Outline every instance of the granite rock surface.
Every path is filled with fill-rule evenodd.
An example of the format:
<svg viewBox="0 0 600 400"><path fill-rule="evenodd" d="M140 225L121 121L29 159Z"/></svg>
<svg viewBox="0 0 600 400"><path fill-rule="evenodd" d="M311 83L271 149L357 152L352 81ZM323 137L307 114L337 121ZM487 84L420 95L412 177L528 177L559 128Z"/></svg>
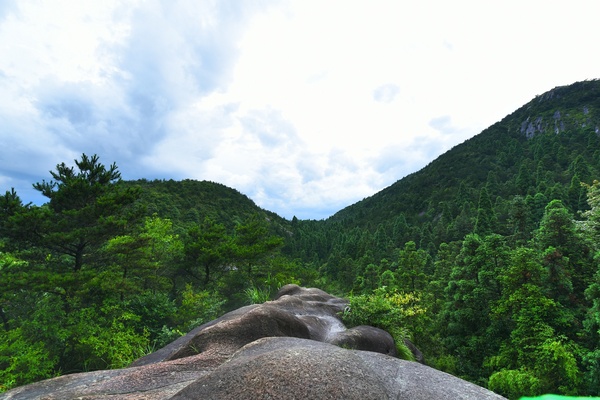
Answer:
<svg viewBox="0 0 600 400"><path fill-rule="evenodd" d="M500 399L504 398L483 388L417 362L397 359L393 337L383 330L368 326L346 329L338 315L348 306L346 301L318 289L288 285L281 288L274 301L240 308L195 329L163 348L135 361L129 368L66 375L17 388L0 395L0 399L86 399L90 400L177 399L453 399Z"/></svg>

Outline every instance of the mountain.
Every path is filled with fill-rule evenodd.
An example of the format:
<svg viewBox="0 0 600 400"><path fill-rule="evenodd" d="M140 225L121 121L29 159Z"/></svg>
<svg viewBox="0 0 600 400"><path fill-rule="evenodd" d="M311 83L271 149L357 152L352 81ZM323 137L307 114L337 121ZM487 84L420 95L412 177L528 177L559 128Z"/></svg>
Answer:
<svg viewBox="0 0 600 400"><path fill-rule="evenodd" d="M298 221L285 250L319 270L319 287L332 292L357 294L377 312L369 318L387 317L399 308L382 309L377 293L383 293L383 300L416 292L425 316L420 327L417 323L410 328L415 343L438 368L487 387L509 398L548 393L600 395L600 370L597 366L600 338L600 272L597 264L600 201L600 81L593 80L555 88L539 96L474 137L448 151L421 170L402 179L376 194L340 211L326 221ZM557 383L570 375L570 384ZM568 364L573 368L557 370Z"/></svg>
<svg viewBox="0 0 600 400"><path fill-rule="evenodd" d="M377 243L378 251L371 246L375 259L386 256L394 249L411 240L434 254L440 243L460 240L475 229L483 188L493 207L497 233L508 234L512 233L511 214L516 195L522 197L533 214L529 229L534 229L547 203L553 199L560 199L574 213L587 207L581 182L590 183L600 175L600 80L589 80L555 88L537 97L472 138L446 152L419 171L405 177L374 195L343 209L324 221L288 221L267 210L263 210L243 194L218 183L191 181L136 181L131 183L142 187L149 214L155 213L182 223L198 223L207 216L231 226L253 214L258 214L269 220L275 231L286 237L286 250L289 255L308 261L324 262L334 252L355 257L368 247L368 242L359 247L355 243L365 237L364 230L382 235L388 244Z"/></svg>
<svg viewBox="0 0 600 400"><path fill-rule="evenodd" d="M349 226L374 227L402 213L409 222L418 223L440 219L445 204L462 207L466 200L477 206L480 189L486 185L493 200L498 197L507 202L512 196L542 193L548 196L557 196L566 201L574 212L581 206L568 198L568 190L573 177L589 183L593 177L600 177L600 81L592 80L555 88L539 96L474 137L448 151L421 170L406 177L374 195L344 209L332 216L328 222L340 222Z"/></svg>
<svg viewBox="0 0 600 400"><path fill-rule="evenodd" d="M553 172L553 177L564 183L569 183L570 170L565 170L565 162L572 161L569 156L581 154L592 168L585 177L600 172L598 159L594 157L599 149L597 138L600 131L600 81L595 80L576 83L570 86L558 87L536 98L479 134L450 150L421 170L402 179L376 194L336 213L331 219L335 221L349 219L358 214L367 214L379 221L393 213L427 213L431 207L436 207L439 202L451 200L457 193L461 183L477 189L485 184L490 173L496 173L498 182L505 182L496 195L524 194L515 185L514 179L518 175L520 167L529 163L538 163L542 159L546 164L542 165L544 170Z"/></svg>
<svg viewBox="0 0 600 400"><path fill-rule="evenodd" d="M164 218L169 218L177 225L185 225L201 223L207 217L219 222L230 228L236 224L258 214L265 218L279 222L284 220L276 214L258 207L250 198L235 189L226 186L222 184L208 181L184 180L180 181L170 180L142 180L124 182L125 186L140 186L142 194L140 201L144 204L148 215L156 214Z"/></svg>

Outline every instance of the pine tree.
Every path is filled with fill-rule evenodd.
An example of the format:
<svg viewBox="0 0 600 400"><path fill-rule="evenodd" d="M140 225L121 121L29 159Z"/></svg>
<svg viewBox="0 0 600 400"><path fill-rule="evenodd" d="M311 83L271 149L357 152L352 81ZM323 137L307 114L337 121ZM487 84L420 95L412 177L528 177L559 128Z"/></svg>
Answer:
<svg viewBox="0 0 600 400"><path fill-rule="evenodd" d="M477 212L477 216L475 224L474 233L484 236L495 232L497 225L497 219L489 193L486 187L483 187L480 192L479 203Z"/></svg>
<svg viewBox="0 0 600 400"><path fill-rule="evenodd" d="M69 256L72 261L70 267L73 271L79 271L94 255L106 240L121 233L135 221L142 217L132 206L139 197L140 193L138 188L124 188L119 185L121 176L115 163L107 169L100 161L97 155L89 157L83 153L81 160L75 160L76 167L69 167L64 163L58 164L55 171L50 171L54 180L33 184L34 188L50 200L46 207L29 207L14 215L11 219L14 230L21 234L14 239L21 240L26 236L31 244L47 249L56 254Z"/></svg>

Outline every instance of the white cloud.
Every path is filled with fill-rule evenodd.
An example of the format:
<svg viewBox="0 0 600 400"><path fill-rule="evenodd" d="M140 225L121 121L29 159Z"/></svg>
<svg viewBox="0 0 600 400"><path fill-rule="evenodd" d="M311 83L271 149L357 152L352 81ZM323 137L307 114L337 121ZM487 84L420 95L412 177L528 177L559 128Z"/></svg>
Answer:
<svg viewBox="0 0 600 400"><path fill-rule="evenodd" d="M494 3L433 0L409 3L392 0L358 1L275 0L263 2L168 0L82 2L26 0L0 5L0 141L0 190L11 185L31 197L30 183L43 179L57 163L77 158L82 152L98 153L107 164L116 161L126 178L191 178L218 181L246 193L260 205L287 217L322 218L373 193L427 164L444 151L486 128L534 97L556 86L597 77L600 56L595 51L595 15L600 7L594 0L506 2Z"/></svg>
<svg viewBox="0 0 600 400"><path fill-rule="evenodd" d="M377 87L373 92L373 96L374 100L379 102L386 103L391 103L399 93L400 89L397 85L393 84L387 84Z"/></svg>

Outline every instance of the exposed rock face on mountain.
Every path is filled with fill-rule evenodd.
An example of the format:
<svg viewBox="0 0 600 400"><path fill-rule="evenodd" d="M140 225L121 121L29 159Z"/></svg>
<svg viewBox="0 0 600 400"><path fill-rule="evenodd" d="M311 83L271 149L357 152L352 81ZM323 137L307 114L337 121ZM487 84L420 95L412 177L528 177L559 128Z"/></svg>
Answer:
<svg viewBox="0 0 600 400"><path fill-rule="evenodd" d="M344 300L330 295L318 289L308 289L289 284L282 288L273 302L240 308L194 330L160 350L136 361L129 368L68 375L17 388L3 394L0 399L277 399L503 399L490 391L419 363L397 359L394 341L388 333L377 328L364 326L346 330L338 316L347 304Z"/></svg>

